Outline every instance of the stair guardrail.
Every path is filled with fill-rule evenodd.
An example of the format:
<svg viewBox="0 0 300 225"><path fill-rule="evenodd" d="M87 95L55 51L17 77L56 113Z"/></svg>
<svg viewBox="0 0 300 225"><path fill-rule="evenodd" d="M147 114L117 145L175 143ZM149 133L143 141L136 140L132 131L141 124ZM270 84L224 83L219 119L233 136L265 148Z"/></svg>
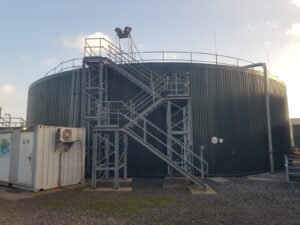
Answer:
<svg viewBox="0 0 300 225"><path fill-rule="evenodd" d="M293 176L298 176L296 177L300 178L300 155L284 155L284 159L285 163L284 165L285 167L286 177L286 181L289 182L290 182L290 177Z"/></svg>

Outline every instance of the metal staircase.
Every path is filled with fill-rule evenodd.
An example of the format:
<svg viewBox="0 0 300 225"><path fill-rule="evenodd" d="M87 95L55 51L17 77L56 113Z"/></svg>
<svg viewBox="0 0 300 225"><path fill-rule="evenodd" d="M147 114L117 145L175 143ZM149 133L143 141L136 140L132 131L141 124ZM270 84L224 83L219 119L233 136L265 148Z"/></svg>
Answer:
<svg viewBox="0 0 300 225"><path fill-rule="evenodd" d="M93 151L92 164L92 186L96 187L97 178L109 178L110 171L114 171L115 182L114 187L119 188L120 169L123 173L123 177L127 178L127 157L128 135L162 160L167 163L169 176L173 176L175 170L200 187L205 189L204 181L195 175L203 175L208 172L208 165L206 161L192 150L192 130L191 99L189 93L189 77L185 74L159 74L145 67L141 59L137 60L132 54L123 52L120 48L103 38L97 39L92 38L85 41L85 57L83 61L83 74L87 74L82 87L82 110L82 125L87 127L93 138L87 141L89 145L88 149ZM107 91L107 68L111 68L143 90L127 102L119 101L109 101ZM164 131L147 119L147 115L166 104L167 131ZM94 44L90 44L91 39ZM96 40L100 43L95 44Z"/></svg>

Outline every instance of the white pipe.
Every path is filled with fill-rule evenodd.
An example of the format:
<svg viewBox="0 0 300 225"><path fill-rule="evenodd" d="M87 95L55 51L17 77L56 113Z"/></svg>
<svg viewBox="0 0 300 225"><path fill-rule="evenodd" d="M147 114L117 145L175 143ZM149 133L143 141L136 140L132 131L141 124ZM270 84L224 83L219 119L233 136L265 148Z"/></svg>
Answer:
<svg viewBox="0 0 300 225"><path fill-rule="evenodd" d="M273 151L272 132L271 122L270 107L270 103L269 88L269 84L268 73L266 63L255 63L257 64L246 65L248 66L243 66L243 68L247 68L262 67L263 69L264 77L265 83L264 81L265 86L265 90L266 108L267 125L268 135L268 141L269 149L268 149L270 164L270 172L273 173L274 173L274 162Z"/></svg>

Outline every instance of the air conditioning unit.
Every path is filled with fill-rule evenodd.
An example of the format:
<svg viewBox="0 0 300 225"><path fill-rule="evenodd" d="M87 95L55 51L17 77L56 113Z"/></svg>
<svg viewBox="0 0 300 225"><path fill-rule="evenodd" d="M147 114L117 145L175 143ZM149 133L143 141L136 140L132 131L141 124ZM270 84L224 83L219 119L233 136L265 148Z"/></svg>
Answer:
<svg viewBox="0 0 300 225"><path fill-rule="evenodd" d="M56 135L56 141L59 142L75 142L76 140L75 133L73 129L67 128L57 128Z"/></svg>

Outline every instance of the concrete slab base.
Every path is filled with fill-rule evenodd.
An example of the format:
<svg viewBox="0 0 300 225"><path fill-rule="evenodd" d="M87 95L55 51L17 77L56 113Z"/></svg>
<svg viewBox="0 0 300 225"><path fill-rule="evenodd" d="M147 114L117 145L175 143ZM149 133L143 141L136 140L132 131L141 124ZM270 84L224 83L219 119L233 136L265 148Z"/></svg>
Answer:
<svg viewBox="0 0 300 225"><path fill-rule="evenodd" d="M31 198L36 197L42 195L58 192L58 191L62 191L64 189L58 189L60 188L48 190L35 193L36 192L27 191L16 188L2 187L0 187L0 199L2 199L10 201L16 201Z"/></svg>
<svg viewBox="0 0 300 225"><path fill-rule="evenodd" d="M108 188L104 187L105 188L97 188L95 189L91 188L87 188L82 191L97 192L130 192L132 191L132 187L121 187L117 189L112 188Z"/></svg>
<svg viewBox="0 0 300 225"><path fill-rule="evenodd" d="M179 179L175 180L173 179L166 181L163 185L163 189L183 189L188 190L193 194L204 194L208 195L213 194L217 194L211 187L206 184L205 183L206 189L207 190L203 190L196 186L196 185L186 182L186 180L184 177L183 179Z"/></svg>
<svg viewBox="0 0 300 225"><path fill-rule="evenodd" d="M285 179L285 174L283 173L265 173L261 174L251 175L247 176L247 179L251 181L256 181L269 182L273 182L284 181Z"/></svg>
<svg viewBox="0 0 300 225"><path fill-rule="evenodd" d="M105 179L97 180L97 183L114 183L114 179L112 178L108 179ZM119 183L132 183L133 178L132 180L132 178L128 178L126 179L119 179Z"/></svg>
<svg viewBox="0 0 300 225"><path fill-rule="evenodd" d="M260 177L252 176L248 176L247 178L248 180L257 181L268 181L266 182L274 181L274 179L272 178Z"/></svg>
<svg viewBox="0 0 300 225"><path fill-rule="evenodd" d="M216 183L227 183L231 181L227 178L223 177L211 177L207 178L207 179L212 181Z"/></svg>
<svg viewBox="0 0 300 225"><path fill-rule="evenodd" d="M205 183L206 189L207 190L203 190L195 186L191 187L188 188L190 192L194 195L213 195L218 193L211 188L211 187L206 184Z"/></svg>
<svg viewBox="0 0 300 225"><path fill-rule="evenodd" d="M181 180L185 180L188 178L182 177L171 177L173 178L169 177L165 177L164 179L166 180L170 180L170 181L174 180L178 180L183 181Z"/></svg>

